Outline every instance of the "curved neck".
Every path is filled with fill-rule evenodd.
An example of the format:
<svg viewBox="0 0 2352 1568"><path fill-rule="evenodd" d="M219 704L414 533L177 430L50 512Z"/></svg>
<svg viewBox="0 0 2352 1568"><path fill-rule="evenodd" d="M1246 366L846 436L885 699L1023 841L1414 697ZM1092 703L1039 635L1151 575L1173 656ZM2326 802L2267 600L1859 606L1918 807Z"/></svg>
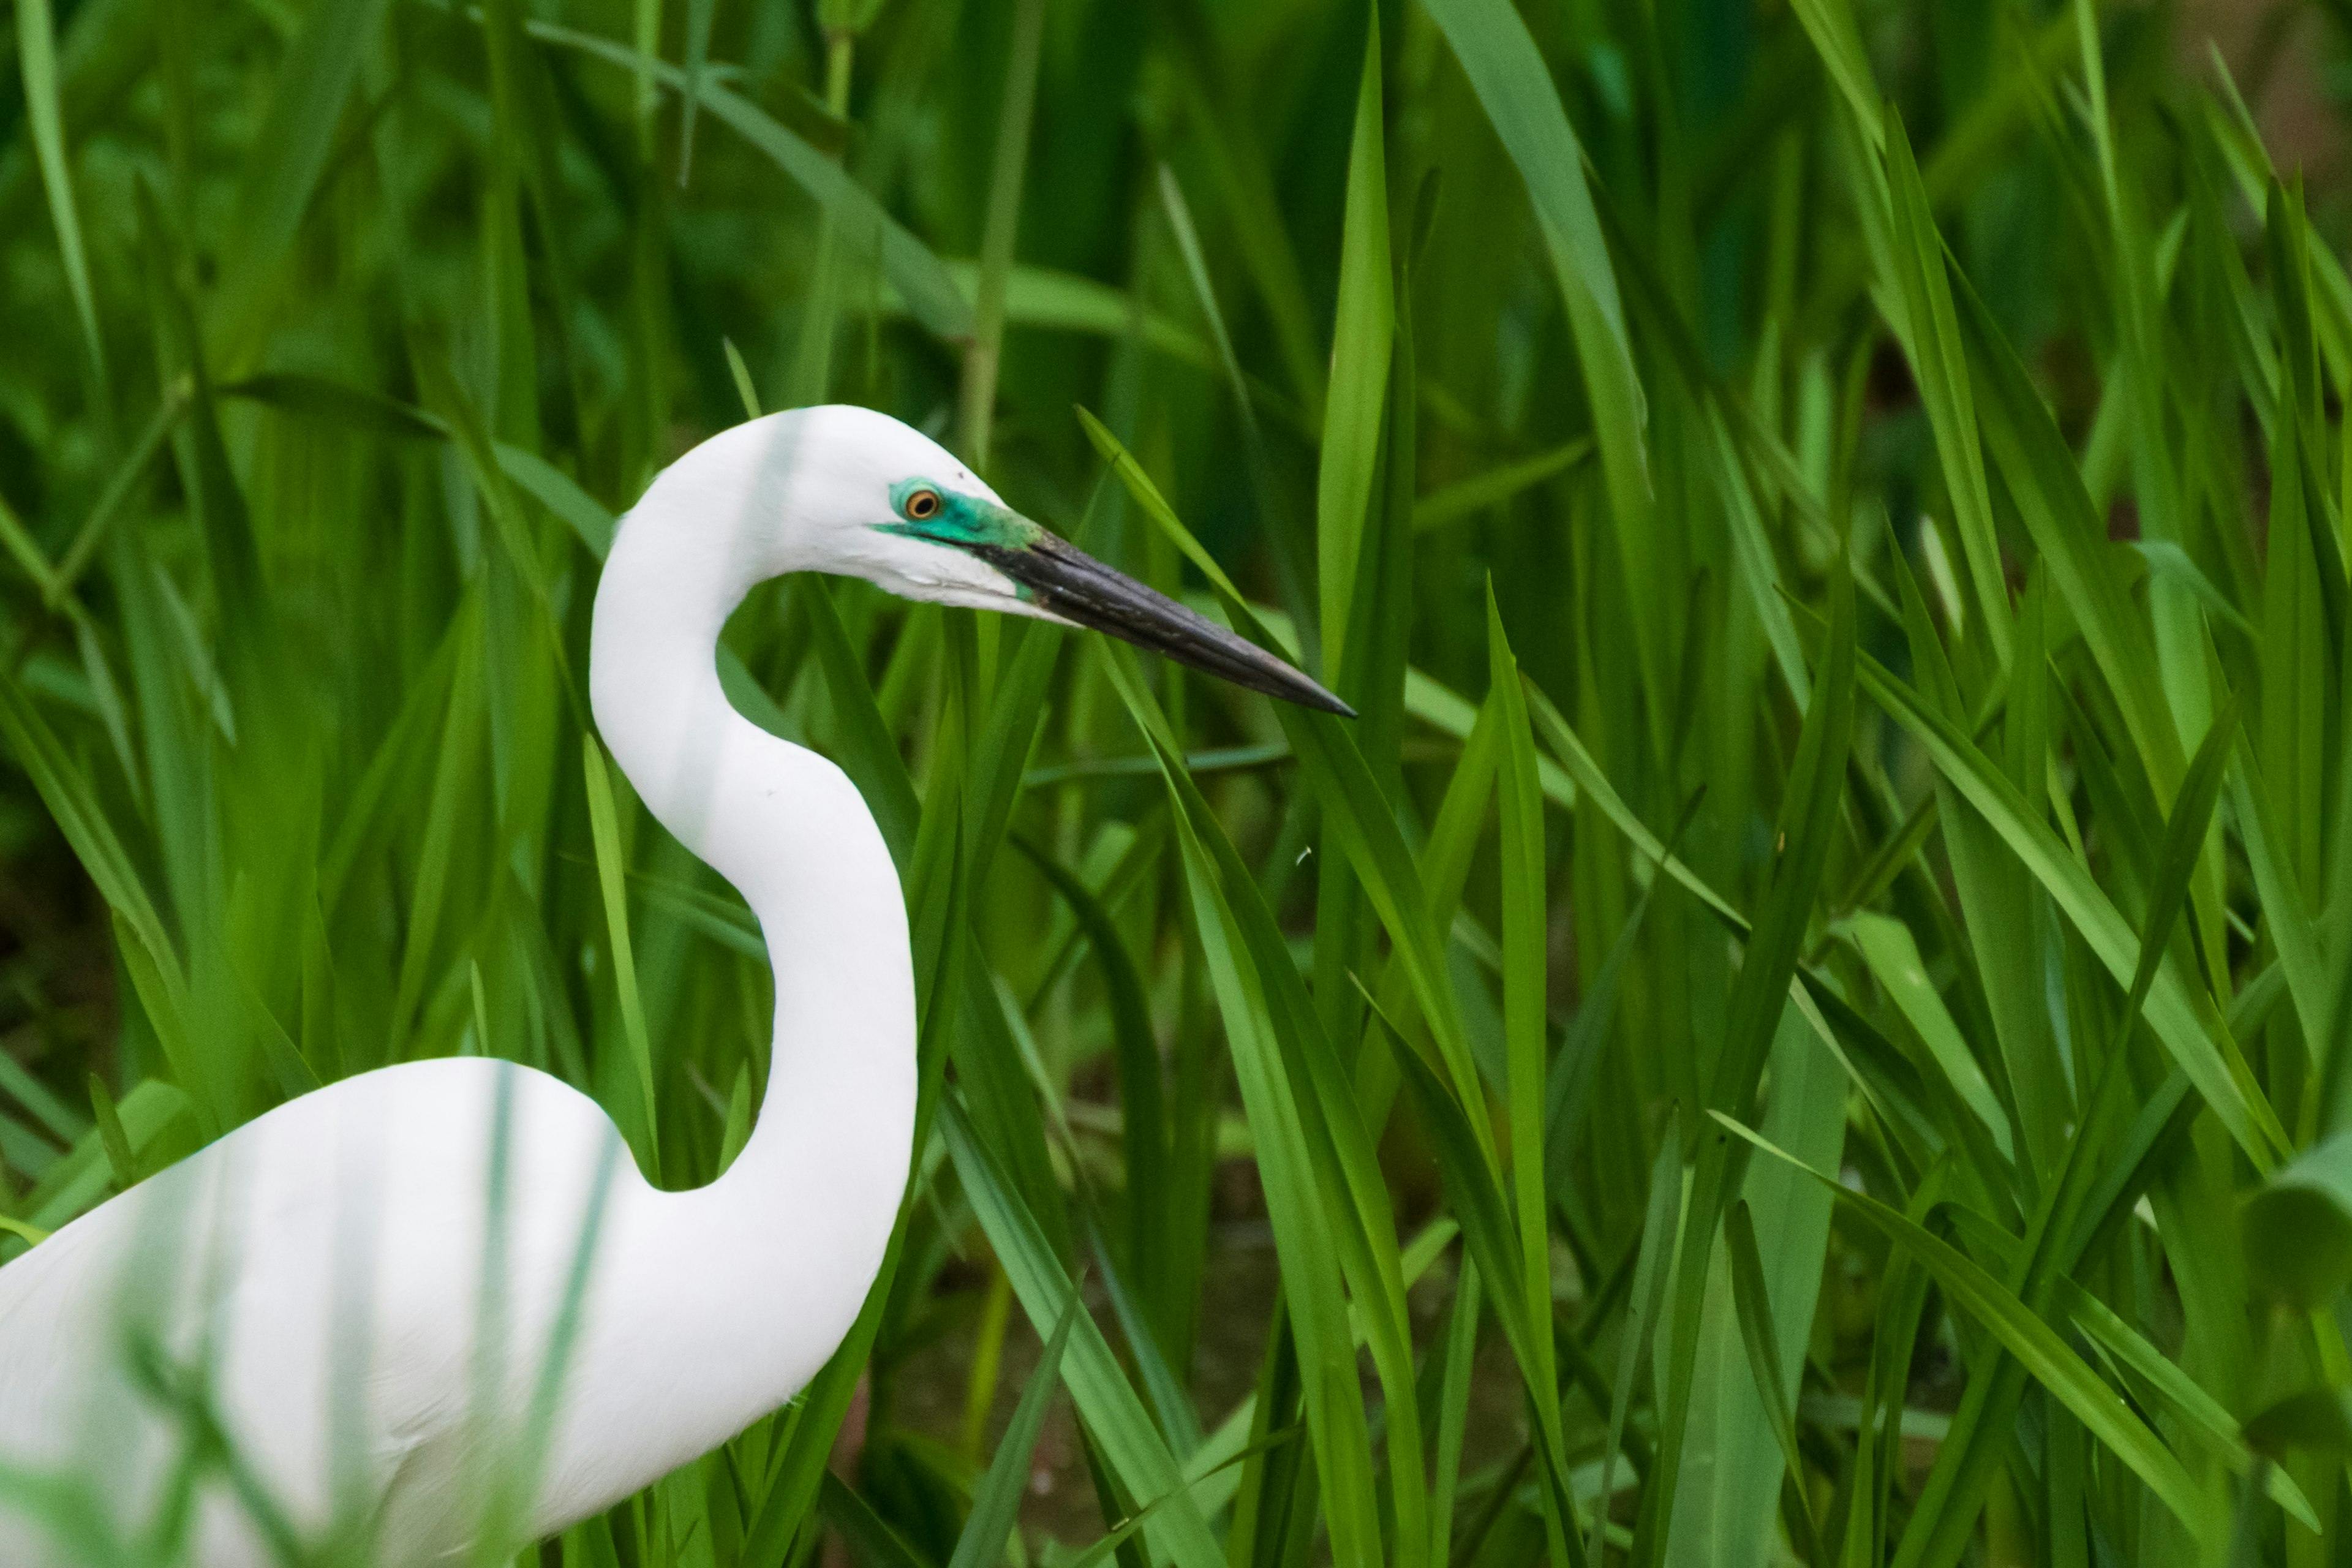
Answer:
<svg viewBox="0 0 2352 1568"><path fill-rule="evenodd" d="M657 820L740 891L761 922L775 982L774 1030L767 1089L751 1141L723 1178L697 1192L660 1195L661 1221L634 1243L659 1254L626 1265L674 1268L672 1298L698 1321L666 1324L664 1337L680 1345L680 1379L719 1378L716 1441L791 1396L822 1363L854 1321L885 1253L909 1169L916 1088L916 1019L907 922L898 874L872 816L848 779L829 760L762 731L736 714L719 687L714 650L726 617L764 573L726 545L725 533L674 508L641 507L623 522L598 587L592 636L591 700L606 746Z"/></svg>

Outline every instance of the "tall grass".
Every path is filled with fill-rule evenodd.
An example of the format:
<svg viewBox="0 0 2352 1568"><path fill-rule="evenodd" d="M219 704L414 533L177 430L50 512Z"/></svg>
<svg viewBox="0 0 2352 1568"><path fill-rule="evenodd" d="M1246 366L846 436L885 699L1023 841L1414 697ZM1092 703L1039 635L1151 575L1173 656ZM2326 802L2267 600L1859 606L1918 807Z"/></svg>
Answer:
<svg viewBox="0 0 2352 1568"><path fill-rule="evenodd" d="M2339 198L2273 164L2245 97L2175 8L2131 5L1343 3L596 0L16 0L0 115L0 736L6 1042L0 1062L0 1257L291 1095L386 1063L465 1051L527 1061L595 1095L659 1184L708 1182L740 1148L763 1080L767 976L748 912L640 811L583 726L588 603L614 519L684 446L762 405L859 400L940 435L1022 509L1300 657L1363 713L1354 725L1241 695L1114 646L803 579L761 590L729 628L721 673L747 716L840 759L882 822L910 900L931 1119L892 1266L841 1354L800 1402L536 1556L582 1568L775 1568L845 1549L867 1564L1718 1563L2329 1563L2352 1530L2344 1289L2352 1279L2352 785L2346 519L2352 510L2352 283L2323 234ZM1257 1359L1238 1402L1202 1351L1240 1333ZM1254 1235L1270 1236L1279 1289L1242 1291ZM1091 1498L1024 1504L1036 1475Z"/></svg>

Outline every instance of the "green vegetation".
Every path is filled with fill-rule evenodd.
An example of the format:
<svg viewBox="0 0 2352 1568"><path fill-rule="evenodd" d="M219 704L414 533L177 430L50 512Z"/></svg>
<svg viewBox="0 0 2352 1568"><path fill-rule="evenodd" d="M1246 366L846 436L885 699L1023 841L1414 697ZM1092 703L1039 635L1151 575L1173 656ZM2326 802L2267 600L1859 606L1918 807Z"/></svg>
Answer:
<svg viewBox="0 0 2352 1568"><path fill-rule="evenodd" d="M0 98L0 915L1 1257L289 1095L393 1061L469 1050L529 1061L593 1092L664 1185L709 1181L740 1146L764 1077L767 974L745 910L641 812L583 731L587 607L612 521L670 457L755 406L858 400L939 434L1028 515L1282 643L1363 712L1355 725L1270 705L1086 636L898 604L857 583L772 584L732 624L721 666L746 714L844 763L900 857L937 1100L893 1270L837 1362L793 1407L529 1560L579 1568L775 1568L845 1549L865 1564L1214 1563L2327 1563L2352 1536L2345 1289L2352 1276L2351 285L2228 76L2165 5L1884 0L16 0ZM1202 1347L1240 1337L1255 1373L1220 1379ZM1281 1283L1246 1265L1261 1221Z"/></svg>

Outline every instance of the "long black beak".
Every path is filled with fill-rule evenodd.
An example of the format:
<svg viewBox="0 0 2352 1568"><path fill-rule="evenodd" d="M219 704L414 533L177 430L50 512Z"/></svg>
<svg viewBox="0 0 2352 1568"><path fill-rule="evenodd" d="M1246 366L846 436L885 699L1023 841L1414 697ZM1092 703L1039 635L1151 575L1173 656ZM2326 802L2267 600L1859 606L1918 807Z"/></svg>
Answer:
<svg viewBox="0 0 2352 1568"><path fill-rule="evenodd" d="M1035 605L1076 624L1094 628L1214 675L1233 684L1312 709L1355 718L1355 710L1294 667L1186 606L1089 557L1057 536L1040 529L1034 541L1018 549L982 543L965 547L1029 590Z"/></svg>

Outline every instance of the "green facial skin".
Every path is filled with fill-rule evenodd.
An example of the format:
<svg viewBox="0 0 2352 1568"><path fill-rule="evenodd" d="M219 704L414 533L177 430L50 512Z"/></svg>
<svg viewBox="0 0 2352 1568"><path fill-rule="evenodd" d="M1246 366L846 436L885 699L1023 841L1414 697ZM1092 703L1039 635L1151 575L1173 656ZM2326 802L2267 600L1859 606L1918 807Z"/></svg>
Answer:
<svg viewBox="0 0 2352 1568"><path fill-rule="evenodd" d="M891 488L891 501L903 521L877 525L883 531L968 549L1020 550L1029 548L1043 531L1038 525L990 500L961 493L920 477L903 479ZM940 497L940 510L919 521L908 516L908 502L915 494L927 490Z"/></svg>
<svg viewBox="0 0 2352 1568"><path fill-rule="evenodd" d="M1030 550L1045 532L1039 525L992 501L953 490L933 481L917 476L900 480L891 488L891 503L903 521L876 525L883 531L959 548L1003 568ZM908 516L909 502L919 492L935 493L941 504L931 516L919 520ZM1015 593L1024 603L1035 598L1031 585L1018 581L1019 573L1007 573L1016 579Z"/></svg>

